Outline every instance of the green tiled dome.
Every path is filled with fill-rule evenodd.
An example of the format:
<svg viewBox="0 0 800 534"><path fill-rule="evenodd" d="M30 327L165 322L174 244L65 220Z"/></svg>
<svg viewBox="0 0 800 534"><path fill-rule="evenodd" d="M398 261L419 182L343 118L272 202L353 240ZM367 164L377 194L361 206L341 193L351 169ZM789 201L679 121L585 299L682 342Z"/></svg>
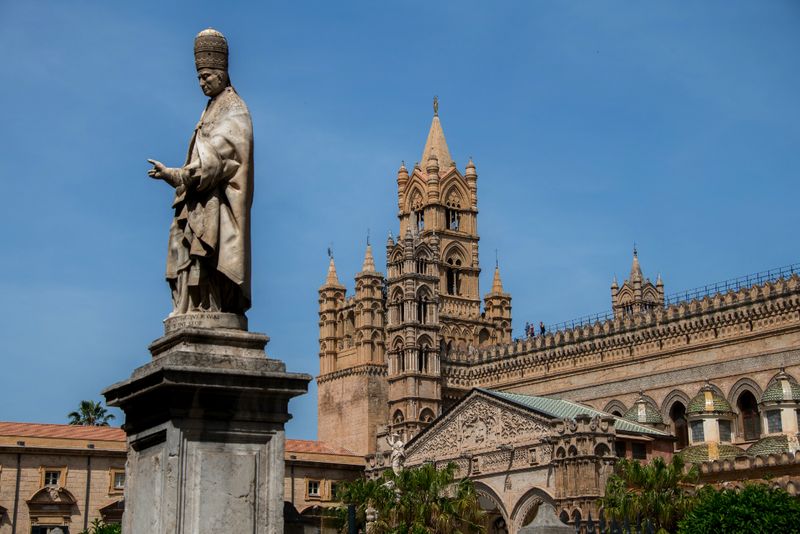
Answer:
<svg viewBox="0 0 800 534"><path fill-rule="evenodd" d="M623 416L624 419L643 424L663 424L664 422L662 416L650 403L643 399L639 399L626 412ZM644 410L640 411L639 405L644 405Z"/></svg>
<svg viewBox="0 0 800 534"><path fill-rule="evenodd" d="M683 449L678 453L686 463L699 463L709 461L709 443L690 446ZM746 454L744 450L737 446L720 444L711 444L711 448L715 446L718 450L718 458L713 458L716 460L732 459Z"/></svg>
<svg viewBox="0 0 800 534"><path fill-rule="evenodd" d="M710 385L705 385L700 391L690 402L686 411L687 415L714 412L733 413L732 407L724 397L716 392ZM708 409L706 401L706 393L710 393L713 409Z"/></svg>
<svg viewBox="0 0 800 534"><path fill-rule="evenodd" d="M747 451L747 454L751 456L758 456L772 454L778 454L789 451L788 438L786 435L776 435L762 438L751 446Z"/></svg>
<svg viewBox="0 0 800 534"><path fill-rule="evenodd" d="M786 373L780 373L762 395L760 402L793 401L800 401L800 385L791 381ZM787 391L784 391L784 383L788 383Z"/></svg>

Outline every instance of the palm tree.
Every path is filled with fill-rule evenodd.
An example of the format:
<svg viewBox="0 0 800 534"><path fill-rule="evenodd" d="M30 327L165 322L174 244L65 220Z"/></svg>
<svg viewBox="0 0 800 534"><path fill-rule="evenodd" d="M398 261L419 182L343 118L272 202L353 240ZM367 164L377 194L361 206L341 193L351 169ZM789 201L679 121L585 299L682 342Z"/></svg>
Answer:
<svg viewBox="0 0 800 534"><path fill-rule="evenodd" d="M460 534L484 532L484 514L480 508L473 483L468 479L455 480L456 465L452 464L440 470L429 463L418 468L404 470L398 475L387 469L379 480L360 479L343 485L338 497L345 505L341 510L340 517L345 517L347 504L355 504L357 509L357 522L363 526L366 507L373 506L377 511L377 521L371 531L376 534Z"/></svg>
<svg viewBox="0 0 800 534"><path fill-rule="evenodd" d="M95 402L90 400L82 400L79 405L79 410L71 412L67 415L70 419L69 424L72 425L97 426L109 426L109 421L116 417L112 414L107 413L107 409L99 402Z"/></svg>
<svg viewBox="0 0 800 534"><path fill-rule="evenodd" d="M674 530L678 522L691 508L694 503L693 484L697 481L698 473L696 465L684 473L684 461L676 454L668 465L661 457L654 458L649 464L643 465L637 461L622 459L617 465L616 473L609 478L601 503L606 515L619 521L627 520L635 524L640 520L649 520L658 532Z"/></svg>

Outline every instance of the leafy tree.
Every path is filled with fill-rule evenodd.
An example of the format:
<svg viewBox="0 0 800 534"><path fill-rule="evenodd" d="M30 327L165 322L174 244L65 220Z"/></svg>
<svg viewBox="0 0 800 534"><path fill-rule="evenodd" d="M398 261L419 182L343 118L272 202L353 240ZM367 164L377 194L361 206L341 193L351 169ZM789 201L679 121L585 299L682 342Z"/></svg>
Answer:
<svg viewBox="0 0 800 534"><path fill-rule="evenodd" d="M372 530L374 534L451 534L483 533L485 529L483 524L484 514L480 507L473 483L468 479L455 480L456 465L451 463L441 471L429 464L413 469L405 469L398 475L387 469L378 480L360 479L341 485L336 497L344 504L337 512L342 523L346 529L347 504L356 505L357 522L362 530L366 522L366 509L371 506L377 511L377 519Z"/></svg>
<svg viewBox="0 0 800 534"><path fill-rule="evenodd" d="M94 519L92 523L90 528L81 532L80 534L121 534L121 526L118 524L109 524L105 523L98 519Z"/></svg>
<svg viewBox="0 0 800 534"><path fill-rule="evenodd" d="M679 523L678 534L761 534L800 533L800 503L783 489L773 489L761 484L751 484L738 491L730 489L717 490L709 486L702 488L698 493L698 503Z"/></svg>
<svg viewBox="0 0 800 534"><path fill-rule="evenodd" d="M99 402L95 402L90 400L82 400L79 405L79 410L71 412L67 415L70 419L69 424L72 425L97 426L109 426L109 421L116 417L112 414L107 413L107 409Z"/></svg>
<svg viewBox="0 0 800 534"><path fill-rule="evenodd" d="M684 473L684 461L676 455L669 464L659 457L644 465L637 461L624 459L620 460L613 475L609 478L601 504L607 516L621 522L627 519L631 524L648 519L658 532L674 532L679 520L691 509L696 499L693 493L693 485L698 477L698 470L693 466L689 471Z"/></svg>

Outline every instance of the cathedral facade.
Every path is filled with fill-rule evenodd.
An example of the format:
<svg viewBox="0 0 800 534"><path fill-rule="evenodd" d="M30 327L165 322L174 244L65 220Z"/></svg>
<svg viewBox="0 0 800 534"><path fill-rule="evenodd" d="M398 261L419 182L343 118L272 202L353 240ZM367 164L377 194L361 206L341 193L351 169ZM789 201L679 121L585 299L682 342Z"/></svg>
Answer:
<svg viewBox="0 0 800 534"><path fill-rule="evenodd" d="M515 532L535 514L536 503L549 502L569 522L593 512L616 457L647 459L681 453L688 462L701 465L704 481L742 481L769 477L792 492L800 491L800 384L800 278L797 265L669 296L660 275L653 281L645 277L635 249L628 279L611 282L611 314L512 338L511 294L505 293L496 264L491 290L481 298L479 286L478 173L471 159L462 171L452 161L436 108L420 162L409 171L403 164L397 174L399 234L386 242L386 275L376 272L371 246L367 246L362 272L355 276L355 295L347 297L331 258L326 282L319 290L320 359L318 439L366 455L368 474L386 468L389 455L386 437L396 436L404 440L409 464L454 461L462 474L472 477L501 524L493 530ZM511 431L516 427L533 429L524 435Z"/></svg>

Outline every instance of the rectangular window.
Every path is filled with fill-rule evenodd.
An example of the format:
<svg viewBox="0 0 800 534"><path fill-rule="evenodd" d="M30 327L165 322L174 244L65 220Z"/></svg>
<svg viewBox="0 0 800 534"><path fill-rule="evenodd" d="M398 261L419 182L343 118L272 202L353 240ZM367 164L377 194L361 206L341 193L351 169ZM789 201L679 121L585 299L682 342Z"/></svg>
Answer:
<svg viewBox="0 0 800 534"><path fill-rule="evenodd" d="M536 465L538 462L537 452L536 448L530 448L529 451L529 464L532 465Z"/></svg>
<svg viewBox="0 0 800 534"><path fill-rule="evenodd" d="M59 486L60 471L50 470L46 470L44 477L44 486Z"/></svg>
<svg viewBox="0 0 800 534"><path fill-rule="evenodd" d="M622 441L616 441L615 444L615 453L617 457L621 458L625 458L626 456L626 442Z"/></svg>
<svg viewBox="0 0 800 534"><path fill-rule="evenodd" d="M721 420L719 422L719 431L720 441L725 442L732 442L732 426L731 421Z"/></svg>
<svg viewBox="0 0 800 534"><path fill-rule="evenodd" d="M309 480L307 483L307 493L309 497L320 497L320 482L315 480Z"/></svg>
<svg viewBox="0 0 800 534"><path fill-rule="evenodd" d="M125 482L125 472L115 472L113 480L113 488L116 490L123 490Z"/></svg>
<svg viewBox="0 0 800 534"><path fill-rule="evenodd" d="M770 410L766 412L766 416L768 429L768 433L777 433L782 432L781 410Z"/></svg>
<svg viewBox="0 0 800 534"><path fill-rule="evenodd" d="M699 421L691 421L691 427L692 439L693 443L699 443L705 441L704 434L703 421L701 420Z"/></svg>
<svg viewBox="0 0 800 534"><path fill-rule="evenodd" d="M336 495L338 488L338 484L336 483L331 483L330 488L330 500L336 500Z"/></svg>
<svg viewBox="0 0 800 534"><path fill-rule="evenodd" d="M632 444L632 456L634 459L638 459L642 460L647 458L646 445L647 444L634 442Z"/></svg>

